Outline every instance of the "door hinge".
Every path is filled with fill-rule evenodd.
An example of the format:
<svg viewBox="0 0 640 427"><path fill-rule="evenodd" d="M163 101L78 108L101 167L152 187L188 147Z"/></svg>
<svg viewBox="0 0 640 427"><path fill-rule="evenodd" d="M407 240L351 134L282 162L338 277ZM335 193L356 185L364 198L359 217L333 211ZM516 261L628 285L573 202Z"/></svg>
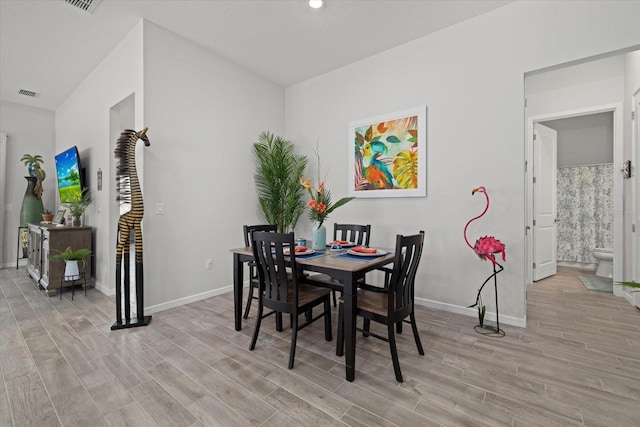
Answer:
<svg viewBox="0 0 640 427"><path fill-rule="evenodd" d="M525 96L524 103L524 107L527 108L528 102L527 98Z"/></svg>
<svg viewBox="0 0 640 427"><path fill-rule="evenodd" d="M525 174L527 171L528 163L526 160L524 163Z"/></svg>
<svg viewBox="0 0 640 427"><path fill-rule="evenodd" d="M634 224L632 224L631 228L632 226L632 232L636 232L636 225Z"/></svg>
<svg viewBox="0 0 640 427"><path fill-rule="evenodd" d="M533 266L534 270L536 268L536 264L534 261Z"/></svg>
<svg viewBox="0 0 640 427"><path fill-rule="evenodd" d="M535 132L533 135L533 139L535 142L537 138L537 134Z"/></svg>
<svg viewBox="0 0 640 427"><path fill-rule="evenodd" d="M533 182L535 185L536 181L536 177L533 177Z"/></svg>
<svg viewBox="0 0 640 427"><path fill-rule="evenodd" d="M533 222L533 226L536 226L536 221L534 218Z"/></svg>
<svg viewBox="0 0 640 427"><path fill-rule="evenodd" d="M634 120L635 120L635 111L631 111L631 119Z"/></svg>

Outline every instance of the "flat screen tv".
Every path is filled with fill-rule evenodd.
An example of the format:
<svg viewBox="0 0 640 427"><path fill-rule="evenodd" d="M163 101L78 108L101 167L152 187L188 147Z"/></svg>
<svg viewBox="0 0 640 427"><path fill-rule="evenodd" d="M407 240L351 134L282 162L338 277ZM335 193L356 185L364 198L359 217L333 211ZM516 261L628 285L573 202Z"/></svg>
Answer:
<svg viewBox="0 0 640 427"><path fill-rule="evenodd" d="M85 187L80 159L77 148L78 147L74 146L55 156L56 170L59 194L61 203L66 203L72 201L78 201L82 199L82 192Z"/></svg>

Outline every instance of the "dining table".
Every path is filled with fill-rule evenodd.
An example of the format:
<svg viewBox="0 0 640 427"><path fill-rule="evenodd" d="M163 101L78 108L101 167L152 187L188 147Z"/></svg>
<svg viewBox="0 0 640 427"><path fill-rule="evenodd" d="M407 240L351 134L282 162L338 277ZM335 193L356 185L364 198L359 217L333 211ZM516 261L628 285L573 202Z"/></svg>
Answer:
<svg viewBox="0 0 640 427"><path fill-rule="evenodd" d="M379 249L375 255L359 254L348 253L347 250L333 251L328 248L309 255L296 256L296 262L298 270L325 274L342 283L343 287L342 299L344 306L344 346L346 377L347 381L353 381L355 377L356 320L357 294L357 283L366 273L379 268L394 261L394 249ZM244 271L244 263L254 260L251 246L231 249L233 260L234 310L235 330L240 331L242 327L242 314ZM307 281L313 284L313 275L309 275Z"/></svg>

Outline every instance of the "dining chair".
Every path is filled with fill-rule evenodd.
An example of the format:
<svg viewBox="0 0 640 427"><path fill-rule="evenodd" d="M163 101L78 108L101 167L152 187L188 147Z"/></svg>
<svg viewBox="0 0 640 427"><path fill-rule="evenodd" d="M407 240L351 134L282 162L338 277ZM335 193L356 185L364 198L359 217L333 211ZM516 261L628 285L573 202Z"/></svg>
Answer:
<svg viewBox="0 0 640 427"><path fill-rule="evenodd" d="M394 262L385 287L372 286L365 283L359 284L360 289L357 294L357 301L356 314L364 319L363 329L356 328L365 337L372 336L389 343L396 380L399 382L403 382L397 351L394 326L406 322L411 324L416 345L420 355L425 355L420 339L416 324L414 308L414 288L416 273L421 257L424 239L424 230L418 234L407 236L397 235L396 241ZM336 354L342 357L344 349L344 309L342 298L339 305L338 322L338 332ZM382 336L370 331L369 326L372 320L387 326L387 337Z"/></svg>
<svg viewBox="0 0 640 427"><path fill-rule="evenodd" d="M298 331L324 316L325 340L332 341L332 335L330 290L306 284L304 276L298 274L298 270L295 256L288 253L295 248L294 233L281 233L254 231L251 238L254 257L259 279L258 306L258 314L250 350L254 350L257 341L262 319L274 313L290 313L292 330L290 355L288 369L292 368L294 363L297 335ZM312 309L322 303L324 307L323 313L313 318ZM308 314L303 324L298 324L298 316L303 313ZM272 311L264 314L265 307Z"/></svg>
<svg viewBox="0 0 640 427"><path fill-rule="evenodd" d="M359 246L369 246L371 227L370 223L366 225L352 224L341 224L335 223L334 226L333 240L349 241Z"/></svg>
<svg viewBox="0 0 640 427"><path fill-rule="evenodd" d="M255 261L248 261L249 271L249 288L247 301L243 318L247 320L251 305L253 299L258 299L254 294L254 289L258 287L259 282L256 268ZM243 228L245 247L252 247L251 238L251 232L256 231L277 232L277 225L273 224L262 224L260 225L244 225Z"/></svg>
<svg viewBox="0 0 640 427"><path fill-rule="evenodd" d="M347 241L355 244L358 246L369 246L371 230L371 225L349 224L342 224L334 223L333 241ZM342 295L343 285L339 281L325 274L321 274L313 276L314 284L317 286L322 286L331 288L334 307L338 306L337 305L336 291L340 291Z"/></svg>

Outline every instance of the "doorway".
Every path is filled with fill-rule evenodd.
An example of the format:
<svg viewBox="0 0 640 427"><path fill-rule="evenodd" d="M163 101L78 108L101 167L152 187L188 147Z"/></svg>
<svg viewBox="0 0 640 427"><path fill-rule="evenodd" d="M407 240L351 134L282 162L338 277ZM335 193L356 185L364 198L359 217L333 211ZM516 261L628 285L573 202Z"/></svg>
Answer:
<svg viewBox="0 0 640 427"><path fill-rule="evenodd" d="M614 215L614 212L621 212L623 204L622 175L613 171L613 165L622 163L623 152L621 104L599 106L580 110L548 114L529 118L528 125L532 154L534 151L534 128L541 124L548 126L561 127L560 123L566 119L587 120L591 117L610 117L611 123L611 133L610 138L612 142L609 146L609 157L595 157L602 160L584 160L579 158L575 160L582 169L575 173L597 173L602 174L604 170L611 173L610 179L613 183L612 199L613 205L607 215L611 217L610 235L598 239L582 248L570 248L572 242L563 242L565 249L562 253L572 253L567 261L574 262L578 265L584 264L588 260L589 252L596 245L611 245L614 252L614 282L622 279L622 261L617 255L622 254L622 220ZM536 272L537 265L534 264L538 253L557 253L558 244L556 239L541 238L535 229L538 225L533 222L536 217L536 202L538 198L535 193L554 192L557 188L557 180L540 179L536 174L546 169L535 163L541 158L531 155L531 184L527 199L531 201L531 233L527 233L530 239L532 263L529 269L528 284L556 273L548 268L541 275ZM558 221L562 221L562 217L555 216L552 220L553 235L558 236ZM566 160L560 160L557 170L566 164ZM545 191L539 188L546 183L548 187ZM539 245L551 245L550 247L541 249ZM574 172L567 170L567 175ZM584 155L590 155L585 151Z"/></svg>
<svg viewBox="0 0 640 427"><path fill-rule="evenodd" d="M109 149L110 153L114 153L117 141L123 129L135 129L135 94L131 94L110 108L110 145ZM116 179L111 179L112 185L108 185L109 193L109 227L110 231L109 236L109 274L110 294L115 294L115 282L116 257L115 250L118 237L117 229L120 216L122 214L121 205L118 201L118 196L116 186L114 183ZM129 298L131 311L135 312L136 303L135 284L135 275L131 275ZM115 171L117 162L114 155L110 155L109 171ZM123 267L131 269L134 268L134 261L135 257L131 257L130 261L131 265ZM124 295L121 295L122 301L124 305ZM135 253L132 247L130 253Z"/></svg>

